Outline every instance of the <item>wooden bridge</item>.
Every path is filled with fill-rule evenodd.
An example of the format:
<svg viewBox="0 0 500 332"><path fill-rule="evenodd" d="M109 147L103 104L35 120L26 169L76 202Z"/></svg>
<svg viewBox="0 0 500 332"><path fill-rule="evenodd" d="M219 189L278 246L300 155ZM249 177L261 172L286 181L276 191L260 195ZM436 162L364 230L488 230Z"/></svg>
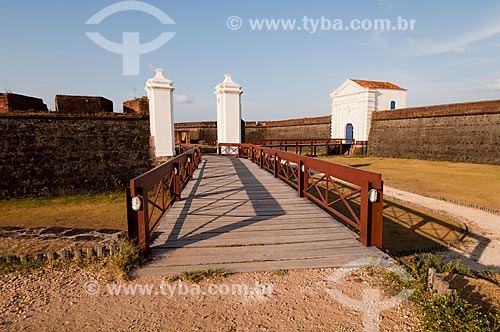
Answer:
<svg viewBox="0 0 500 332"><path fill-rule="evenodd" d="M264 170L266 154L261 151L261 163L252 163L252 159L212 155L204 156L202 162L196 153L174 161L170 174L159 181L152 189L143 187L140 178L131 181L130 202L133 196L150 203L142 205L145 226L136 217L142 212L129 207L129 234L141 239L141 233L152 236L146 240L152 260L144 267L134 272L134 276L171 275L186 271L209 269L222 269L229 272L257 271L287 269L331 267L338 267L354 260L369 256L383 256L382 252L373 246L365 246L358 239L358 235L334 219L331 215L306 198L300 198L292 186L274 176L296 171L298 188L300 181L300 170L288 162L289 170L285 171L286 162L280 161L280 166L275 164L277 172L269 173ZM341 204L364 191L360 188L352 188L353 195L342 194ZM154 214L151 208L161 211L169 210L154 223ZM186 167L198 157L197 169ZM376 241L361 233L362 241ZM154 199L143 194L155 190ZM183 186L182 199L176 198ZM145 174L153 180L159 177ZM334 202L333 198L327 198L327 202ZM303 185L306 195L309 190ZM377 238L376 231L371 238ZM287 176L291 181L294 176ZM358 215L362 212L359 206Z"/></svg>

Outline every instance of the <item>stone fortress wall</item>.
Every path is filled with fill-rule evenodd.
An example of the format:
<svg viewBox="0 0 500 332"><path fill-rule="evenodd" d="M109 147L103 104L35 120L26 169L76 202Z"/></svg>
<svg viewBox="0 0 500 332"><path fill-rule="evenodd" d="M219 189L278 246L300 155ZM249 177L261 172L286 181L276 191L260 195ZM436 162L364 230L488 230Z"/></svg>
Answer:
<svg viewBox="0 0 500 332"><path fill-rule="evenodd" d="M149 118L138 115L112 113L112 103L101 97L58 96L58 112L48 112L45 104L35 103L31 97L15 97L17 105L23 105L18 99L24 99L24 105L29 105L20 110L11 110L0 114L0 130L2 141L0 148L0 199L19 197L46 196L105 192L124 188L130 179L150 169L152 165L150 158L149 137ZM0 97L0 108L5 107Z"/></svg>
<svg viewBox="0 0 500 332"><path fill-rule="evenodd" d="M401 109L390 111L379 111L373 113L372 121L369 138L368 154L373 156L435 160L492 164L500 165L500 100L492 100L476 102L449 104Z"/></svg>
<svg viewBox="0 0 500 332"><path fill-rule="evenodd" d="M0 198L44 196L100 192L125 188L130 179L150 169L153 165L151 158L149 118L147 114L147 99L141 98L123 103L126 113L113 113L112 102L102 97L74 96L58 96L56 100L57 112L49 112L41 99L13 94L0 94L0 129L2 140L0 151ZM500 164L500 100L402 109L391 111L378 111L373 114L369 145L369 154L376 156L457 161L494 164ZM267 139L330 138L331 116L273 121L243 121L244 142ZM183 142L199 143L213 145L217 138L217 126L215 121L175 123L175 135L177 144Z"/></svg>

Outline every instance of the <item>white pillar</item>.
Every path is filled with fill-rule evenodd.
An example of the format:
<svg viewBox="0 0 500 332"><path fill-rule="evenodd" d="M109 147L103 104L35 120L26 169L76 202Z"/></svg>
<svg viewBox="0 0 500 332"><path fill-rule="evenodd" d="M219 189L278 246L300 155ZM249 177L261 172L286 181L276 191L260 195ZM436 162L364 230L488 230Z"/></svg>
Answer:
<svg viewBox="0 0 500 332"><path fill-rule="evenodd" d="M156 73L155 77L147 80L145 89L149 100L150 131L153 138L155 153L156 158L175 156L175 150L174 126L173 111L173 82L163 76L163 68L155 68Z"/></svg>
<svg viewBox="0 0 500 332"><path fill-rule="evenodd" d="M242 87L232 80L231 74L225 74L224 81L215 87L215 94L217 98L217 139L218 143L241 143L241 101Z"/></svg>

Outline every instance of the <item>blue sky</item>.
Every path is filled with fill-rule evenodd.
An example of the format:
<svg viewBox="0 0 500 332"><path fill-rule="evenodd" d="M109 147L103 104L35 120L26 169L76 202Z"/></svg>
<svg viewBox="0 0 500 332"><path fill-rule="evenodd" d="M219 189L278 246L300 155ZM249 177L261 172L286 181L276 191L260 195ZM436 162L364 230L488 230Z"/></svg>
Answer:
<svg viewBox="0 0 500 332"><path fill-rule="evenodd" d="M165 76L174 81L176 98L174 109L176 122L216 119L214 88L223 78L224 73L232 73L234 80L243 86L243 117L247 120L266 120L327 115L330 111L329 94L347 78L390 81L408 89L408 105L413 106L500 98L500 3L496 1L330 1L189 1L145 0L169 16L176 24L163 25L156 17L137 11L123 11L107 17L98 25L85 25L88 19L105 7L119 1L48 1L0 0L0 91L8 87L12 92L40 97L53 109L55 94L101 95L114 101L115 110L120 111L122 101L144 94L145 81L154 75L153 67L163 67ZM298 30L256 31L251 29L249 19L296 19L299 27L305 15L310 19L342 20L346 26L354 19L389 19L394 22L399 17L416 20L413 31L315 31ZM161 47L140 57L140 73L136 76L124 76L122 70L122 56L103 49L88 38L85 32L94 32L120 44L123 32L139 32L142 43L153 40L163 32L174 32L175 36ZM238 15L243 23L239 31L227 28L227 18Z"/></svg>

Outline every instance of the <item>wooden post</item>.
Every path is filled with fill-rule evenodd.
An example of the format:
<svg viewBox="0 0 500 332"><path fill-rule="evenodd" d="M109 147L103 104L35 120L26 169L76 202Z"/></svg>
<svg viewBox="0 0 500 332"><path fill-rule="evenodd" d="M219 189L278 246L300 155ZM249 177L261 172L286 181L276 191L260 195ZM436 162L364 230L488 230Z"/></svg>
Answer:
<svg viewBox="0 0 500 332"><path fill-rule="evenodd" d="M369 207L370 203L368 197L368 192L370 186L368 182L366 182L361 186L360 209L360 242L366 246L370 246L370 235L371 221L369 217Z"/></svg>
<svg viewBox="0 0 500 332"><path fill-rule="evenodd" d="M193 157L194 159L194 168L197 169L199 164L199 158L198 151L195 150L194 153Z"/></svg>
<svg viewBox="0 0 500 332"><path fill-rule="evenodd" d="M190 180L193 179L193 175L194 167L193 168L194 161L194 157L195 156L192 155L188 156L188 161L187 159L188 165L188 175Z"/></svg>
<svg viewBox="0 0 500 332"><path fill-rule="evenodd" d="M278 178L278 156L276 152L274 155L274 177L277 178Z"/></svg>
<svg viewBox="0 0 500 332"><path fill-rule="evenodd" d="M144 247L145 251L148 252L149 250L149 236L148 203L147 191L142 187L136 187L131 190L128 194L127 199L127 212L130 219L128 221L129 237L132 239L137 239L137 244ZM131 201L132 197L139 197L141 200L141 205L138 211L134 211L131 207Z"/></svg>
<svg viewBox="0 0 500 332"><path fill-rule="evenodd" d="M181 199L180 177L180 167L179 163L174 163L174 168L173 193L175 197L175 201L180 201Z"/></svg>
<svg viewBox="0 0 500 332"><path fill-rule="evenodd" d="M305 176L304 172L303 169L305 167L303 161L300 161L297 166L298 166L298 191L299 197L304 197Z"/></svg>
<svg viewBox="0 0 500 332"><path fill-rule="evenodd" d="M369 202L369 237L368 246L375 246L382 249L382 245L383 217L383 183L382 181L380 188L375 188L372 183L369 183L369 190L376 189L378 194L378 198L375 203Z"/></svg>
<svg viewBox="0 0 500 332"><path fill-rule="evenodd" d="M138 216L137 211L134 211L131 206L131 199L132 197L130 188L126 188L126 202L127 210L128 232L128 236L130 240L138 240L138 232L139 234L138 225Z"/></svg>
<svg viewBox="0 0 500 332"><path fill-rule="evenodd" d="M260 153L260 168L263 169L264 167L264 154L261 148Z"/></svg>
<svg viewBox="0 0 500 332"><path fill-rule="evenodd" d="M303 169L304 167L303 176L303 195L305 198L305 192L306 194L307 190L309 184L308 179L309 175L307 167L306 167L304 163Z"/></svg>

